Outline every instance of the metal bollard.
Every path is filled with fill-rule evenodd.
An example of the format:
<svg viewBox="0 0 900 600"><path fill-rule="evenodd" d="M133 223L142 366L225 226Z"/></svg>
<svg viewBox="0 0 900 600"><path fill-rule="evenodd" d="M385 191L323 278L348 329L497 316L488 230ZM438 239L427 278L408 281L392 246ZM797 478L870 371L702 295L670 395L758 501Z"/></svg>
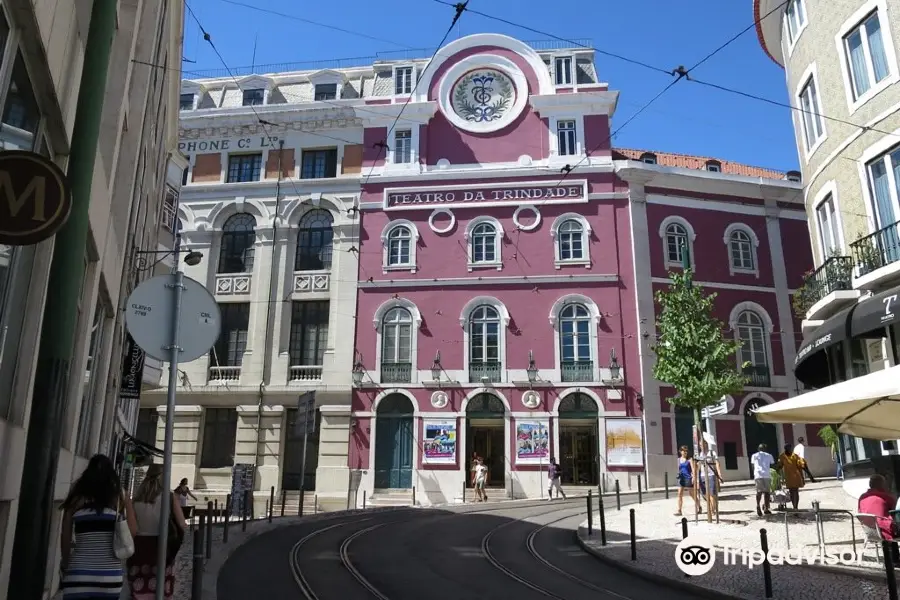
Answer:
<svg viewBox="0 0 900 600"><path fill-rule="evenodd" d="M588 531L588 535L591 536L593 531L593 525L592 502L592 490L588 490L587 503L587 515Z"/></svg>
<svg viewBox="0 0 900 600"><path fill-rule="evenodd" d="M668 472L665 472L664 475L665 498L667 501L670 497Z"/></svg>
<svg viewBox="0 0 900 600"><path fill-rule="evenodd" d="M620 491L620 486L619 481L617 478L615 481L615 488L616 502L617 510L621 510Z"/></svg>
<svg viewBox="0 0 900 600"><path fill-rule="evenodd" d="M265 500L265 511L263 517L264 518L266 518L270 516L270 507L269 500Z"/></svg>
<svg viewBox="0 0 900 600"><path fill-rule="evenodd" d="M286 495L286 489L283 489L282 492L281 504L280 517L284 517L285 513Z"/></svg>
<svg viewBox="0 0 900 600"><path fill-rule="evenodd" d="M214 517L214 521L217 522L219 517L218 500L219 499L215 499L213 503L213 507L214 511L213 513Z"/></svg>
<svg viewBox="0 0 900 600"><path fill-rule="evenodd" d="M466 501L467 483L466 479L463 480L462 491L462 502L464 505Z"/></svg>
<svg viewBox="0 0 900 600"><path fill-rule="evenodd" d="M416 486L413 486L412 489L412 506L415 507L416 505Z"/></svg>
<svg viewBox="0 0 900 600"><path fill-rule="evenodd" d="M203 572L204 564L202 526L198 531L193 533L193 567L192 571L191 600L201 600L202 594Z"/></svg>
<svg viewBox="0 0 900 600"><path fill-rule="evenodd" d="M635 513L635 509L630 509L630 533L631 555L631 561L637 561L636 548L636 534Z"/></svg>
<svg viewBox="0 0 900 600"><path fill-rule="evenodd" d="M318 512L318 508L317 495L314 495L314 514L315 516Z"/></svg>
<svg viewBox="0 0 900 600"><path fill-rule="evenodd" d="M247 519L248 513L250 509L249 505L250 499L250 492L245 489L243 502L244 501L242 513L242 532L246 532L247 523Z"/></svg>
<svg viewBox="0 0 900 600"><path fill-rule="evenodd" d="M637 484L638 498L639 504L642 504L642 494L641 477L639 474L637 477Z"/></svg>
<svg viewBox="0 0 900 600"><path fill-rule="evenodd" d="M227 495L225 501L223 527L223 544L228 544L228 529L230 517L231 505L231 496Z"/></svg>
<svg viewBox="0 0 900 600"><path fill-rule="evenodd" d="M886 541L882 541L882 548L884 560L884 566L885 570L889 596L889 600L898 600L896 576L894 570L894 566L892 542Z"/></svg>
<svg viewBox="0 0 900 600"><path fill-rule="evenodd" d="M682 517L681 521L682 535L682 539L686 539L688 536L688 521L686 517Z"/></svg>
<svg viewBox="0 0 900 600"><path fill-rule="evenodd" d="M206 547L206 558L210 560L212 552L212 532L214 523L213 512L213 507L214 505L212 501L208 501L207 506L206 533L205 531Z"/></svg>
<svg viewBox="0 0 900 600"><path fill-rule="evenodd" d="M304 513L305 497L305 490L301 488L299 498L298 516L302 517Z"/></svg>
<svg viewBox="0 0 900 600"><path fill-rule="evenodd" d="M363 490L363 496L362 505L362 509L365 510L366 508L366 503L367 495L366 490Z"/></svg>
<svg viewBox="0 0 900 600"><path fill-rule="evenodd" d="M606 533L605 510L602 494L598 496L598 509L600 520L601 545L606 546Z"/></svg>
<svg viewBox="0 0 900 600"><path fill-rule="evenodd" d="M268 516L268 520L270 524L272 521L274 510L275 488L274 486L271 486L270 491L269 511Z"/></svg>
<svg viewBox="0 0 900 600"><path fill-rule="evenodd" d="M771 566L768 559L768 546L767 533L765 528L760 528L760 538L761 548L763 555L763 569L765 593L766 598L773 598L773 592L771 570Z"/></svg>

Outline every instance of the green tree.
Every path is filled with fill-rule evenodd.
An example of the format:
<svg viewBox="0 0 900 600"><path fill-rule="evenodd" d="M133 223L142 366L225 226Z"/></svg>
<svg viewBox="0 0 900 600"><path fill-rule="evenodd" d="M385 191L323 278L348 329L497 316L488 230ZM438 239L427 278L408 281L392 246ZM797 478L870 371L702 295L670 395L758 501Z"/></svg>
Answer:
<svg viewBox="0 0 900 600"><path fill-rule="evenodd" d="M692 286L691 270L687 269L681 273L673 272L669 274L672 282L667 290L657 292L656 297L659 308L656 324L660 342L653 349L657 358L653 374L659 381L667 383L676 389L678 395L668 400L673 404L692 409L696 431L700 432L701 412L703 408L717 404L724 396L740 392L748 379L738 369L732 359L741 344L725 336L723 323L713 317L715 294L705 295L702 288Z"/></svg>

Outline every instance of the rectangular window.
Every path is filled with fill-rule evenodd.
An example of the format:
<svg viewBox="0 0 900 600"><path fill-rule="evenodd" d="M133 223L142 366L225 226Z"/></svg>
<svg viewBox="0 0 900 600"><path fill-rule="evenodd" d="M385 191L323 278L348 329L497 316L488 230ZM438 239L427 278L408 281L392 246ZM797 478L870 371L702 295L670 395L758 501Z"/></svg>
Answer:
<svg viewBox="0 0 900 600"><path fill-rule="evenodd" d="M794 44L802 29L806 24L806 18L804 0L790 0L786 8L785 17L787 25L789 40L790 44Z"/></svg>
<svg viewBox="0 0 900 600"><path fill-rule="evenodd" d="M314 101L324 101L335 100L337 97L337 84L333 83L331 84L320 84L315 86L314 97Z"/></svg>
<svg viewBox="0 0 900 600"><path fill-rule="evenodd" d="M818 206L816 211L820 242L823 255L823 261L833 254L839 253L841 247L838 229L839 225L835 209L833 196L829 195Z"/></svg>
<svg viewBox="0 0 900 600"><path fill-rule="evenodd" d="M824 130L823 119L820 112L820 106L816 84L812 76L801 91L799 96L804 137L807 151L817 144L824 134Z"/></svg>
<svg viewBox="0 0 900 600"><path fill-rule="evenodd" d="M180 95L179 108L180 111L186 111L193 110L194 106L194 94L189 93Z"/></svg>
<svg viewBox="0 0 900 600"><path fill-rule="evenodd" d="M243 355L246 349L249 324L250 303L219 303L222 324L220 335L212 350L210 365L214 367L241 367Z"/></svg>
<svg viewBox="0 0 900 600"><path fill-rule="evenodd" d="M200 462L200 468L223 468L233 466L237 427L237 411L233 408L205 408L202 450Z"/></svg>
<svg viewBox="0 0 900 600"><path fill-rule="evenodd" d="M896 147L890 151L869 163L867 167L869 179L869 184L873 210L876 220L876 228L881 229L893 224L897 221L898 207L898 186L900 178L900 147Z"/></svg>
<svg viewBox="0 0 900 600"><path fill-rule="evenodd" d="M718 163L714 162L710 162L706 164L706 170L709 172L717 172L715 173L721 172L721 165Z"/></svg>
<svg viewBox="0 0 900 600"><path fill-rule="evenodd" d="M159 416L155 408L143 408L139 410L138 419L135 436L138 440L155 446L156 445Z"/></svg>
<svg viewBox="0 0 900 600"><path fill-rule="evenodd" d="M321 366L327 345L329 321L329 301L305 301L292 303L291 327L289 344L290 366Z"/></svg>
<svg viewBox="0 0 900 600"><path fill-rule="evenodd" d="M572 64L573 62L571 57L559 57L555 59L555 83L557 86L570 85L572 84Z"/></svg>
<svg viewBox="0 0 900 600"><path fill-rule="evenodd" d="M242 106L260 106L264 104L265 90L263 89L248 89L243 91L242 100Z"/></svg>
<svg viewBox="0 0 900 600"><path fill-rule="evenodd" d="M35 137L37 133L41 118L24 60L21 53L17 53L4 108L0 130L0 148L7 150L31 150L35 144Z"/></svg>
<svg viewBox="0 0 900 600"><path fill-rule="evenodd" d="M395 132L394 161L395 164L406 164L412 162L412 134L410 130L403 130Z"/></svg>
<svg viewBox="0 0 900 600"><path fill-rule="evenodd" d="M101 366L101 354L104 348L104 335L108 318L105 303L100 299L96 307L91 328L86 365L86 370L84 374L84 388L77 432L75 452L80 456L87 456L94 451L91 447L92 436L91 436L95 407L103 405L104 386L100 383L104 376L98 372Z"/></svg>
<svg viewBox="0 0 900 600"><path fill-rule="evenodd" d="M869 16L858 26L845 36L844 41L847 62L850 75L853 95L855 100L867 93L873 86L887 78L890 74L890 69L884 43L878 11Z"/></svg>
<svg viewBox="0 0 900 600"><path fill-rule="evenodd" d="M576 125L574 120L557 121L558 154L561 156L568 156L575 155L577 150L576 135Z"/></svg>
<svg viewBox="0 0 900 600"><path fill-rule="evenodd" d="M228 170L226 183L259 181L261 176L262 154L230 155L228 161Z"/></svg>
<svg viewBox="0 0 900 600"><path fill-rule="evenodd" d="M189 167L187 167L183 170L182 179L182 185L186 185L188 184L189 174Z"/></svg>
<svg viewBox="0 0 900 600"><path fill-rule="evenodd" d="M162 208L161 224L169 231L174 232L176 224L178 199L179 194L173 187L166 185L164 200Z"/></svg>
<svg viewBox="0 0 900 600"><path fill-rule="evenodd" d="M414 70L412 66L406 67L399 67L394 70L395 86L395 95L406 95L411 94L414 86L413 79Z"/></svg>
<svg viewBox="0 0 900 600"><path fill-rule="evenodd" d="M333 149L307 150L302 151L301 179L333 178L337 176L337 149Z"/></svg>

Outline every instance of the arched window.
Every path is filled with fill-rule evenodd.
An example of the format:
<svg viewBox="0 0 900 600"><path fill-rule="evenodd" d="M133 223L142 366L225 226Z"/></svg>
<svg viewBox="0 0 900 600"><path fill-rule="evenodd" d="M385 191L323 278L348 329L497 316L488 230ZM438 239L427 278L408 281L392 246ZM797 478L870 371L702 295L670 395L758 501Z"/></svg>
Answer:
<svg viewBox="0 0 900 600"><path fill-rule="evenodd" d="M559 337L561 366L561 379L565 382L581 382L593 380L593 368L590 331L591 323L590 313L586 307L580 304L571 304L561 309L559 317Z"/></svg>
<svg viewBox="0 0 900 600"><path fill-rule="evenodd" d="M256 220L253 215L246 213L239 213L230 217L225 223L223 227L218 265L218 273L224 274L237 273L250 273L253 269L256 234L255 232Z"/></svg>
<svg viewBox="0 0 900 600"><path fill-rule="evenodd" d="M333 217L329 211L322 209L315 209L306 213L300 220L295 259L294 271L328 270L331 266L332 258L333 232Z"/></svg>
<svg viewBox="0 0 900 600"><path fill-rule="evenodd" d="M767 350L766 330L763 320L756 312L745 310L740 313L736 321L737 336L742 345L739 351L739 358L741 363L751 363L743 371L750 379L749 386L768 387L770 378L768 348Z"/></svg>
<svg viewBox="0 0 900 600"><path fill-rule="evenodd" d="M562 261L581 260L585 258L584 239L584 228L580 222L574 219L570 219L563 222L558 229L558 245L559 259Z"/></svg>
<svg viewBox="0 0 900 600"><path fill-rule="evenodd" d="M721 172L722 168L721 163L718 161L712 160L708 160L705 165L707 171L712 172Z"/></svg>
<svg viewBox="0 0 900 600"><path fill-rule="evenodd" d="M475 264L493 264L498 262L497 235L497 231L494 225L490 223L480 223L473 229L471 237L471 262Z"/></svg>
<svg viewBox="0 0 900 600"><path fill-rule="evenodd" d="M668 263L680 265L683 261L683 249L688 246L689 240L688 233L685 227L679 223L670 223L665 230L666 255Z"/></svg>
<svg viewBox="0 0 900 600"><path fill-rule="evenodd" d="M469 368L471 381L478 382L486 378L492 382L500 382L501 360L500 347L501 319L497 310L491 306L482 305L472 311L469 318Z"/></svg>
<svg viewBox="0 0 900 600"><path fill-rule="evenodd" d="M392 228L387 237L387 262L388 266L399 266L410 265L412 261L411 246L413 237L412 233L408 227L402 225Z"/></svg>
<svg viewBox="0 0 900 600"><path fill-rule="evenodd" d="M397 307L388 311L382 320L381 383L407 383L411 381L413 320L409 311L401 307Z"/></svg>
<svg viewBox="0 0 900 600"><path fill-rule="evenodd" d="M729 246L731 265L734 270L749 271L755 270L755 264L753 248L753 242L747 232L742 230L736 230L731 233L729 242Z"/></svg>

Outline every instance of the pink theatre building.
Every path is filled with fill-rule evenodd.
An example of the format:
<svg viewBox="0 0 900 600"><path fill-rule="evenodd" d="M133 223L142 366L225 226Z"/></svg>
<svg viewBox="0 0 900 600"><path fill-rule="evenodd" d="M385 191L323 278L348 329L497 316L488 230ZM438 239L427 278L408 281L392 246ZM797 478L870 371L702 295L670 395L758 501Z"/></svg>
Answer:
<svg viewBox="0 0 900 600"><path fill-rule="evenodd" d="M720 316L732 334L746 340L743 359L752 363L748 388L714 424L720 454L731 478L748 477L748 448L764 441L777 446L800 435L790 427L765 429L745 414L756 404L777 401L795 389L791 368L799 332L789 297L811 263L805 214L796 177L766 170L688 156L611 149L608 137L619 94L598 79L591 50L540 52L519 41L502 35L480 34L459 39L440 50L433 60L394 65L388 70L396 96L369 100L357 112L364 126L359 248L359 279L349 466L371 500L415 494L417 503L458 502L469 485L472 455L483 457L489 469L488 496L518 498L546 496L548 460L560 462L564 485L636 488L639 477L657 486L675 469L675 448L690 441L689 422L669 406L670 390L653 379L654 292L666 285L667 270L681 267L681 241L688 242L699 282L719 294Z"/></svg>

